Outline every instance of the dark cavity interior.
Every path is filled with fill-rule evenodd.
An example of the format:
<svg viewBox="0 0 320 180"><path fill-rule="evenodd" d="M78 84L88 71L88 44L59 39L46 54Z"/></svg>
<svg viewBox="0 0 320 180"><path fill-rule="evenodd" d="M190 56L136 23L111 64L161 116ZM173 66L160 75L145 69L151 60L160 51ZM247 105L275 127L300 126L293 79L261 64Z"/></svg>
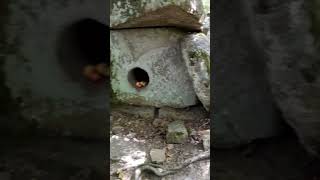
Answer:
<svg viewBox="0 0 320 180"><path fill-rule="evenodd" d="M58 58L61 65L65 72L74 80L83 82L85 86L92 83L85 79L82 73L85 66L90 65L95 65L101 63L106 63L109 68L110 64L110 52L108 49L108 40L109 36L107 36L108 26L97 21L96 20L87 18L78 21L68 26L61 32L61 36L58 40L57 47ZM108 81L110 79L105 78L104 82ZM105 83L99 83L104 85Z"/></svg>
<svg viewBox="0 0 320 180"><path fill-rule="evenodd" d="M140 68L136 67L129 71L128 78L128 80L132 86L136 87L136 83L139 82L144 82L146 83L145 88L149 83L149 77L148 73L144 70Z"/></svg>

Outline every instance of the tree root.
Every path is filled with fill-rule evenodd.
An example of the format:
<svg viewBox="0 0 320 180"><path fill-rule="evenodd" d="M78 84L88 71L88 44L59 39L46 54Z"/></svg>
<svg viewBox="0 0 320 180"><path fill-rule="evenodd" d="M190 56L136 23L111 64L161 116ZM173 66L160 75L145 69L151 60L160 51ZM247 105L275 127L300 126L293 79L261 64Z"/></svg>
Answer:
<svg viewBox="0 0 320 180"><path fill-rule="evenodd" d="M157 176L162 177L172 174L173 174L182 169L195 162L207 159L211 158L210 157L210 152L208 151L204 151L206 152L201 153L198 155L190 158L186 160L181 164L180 165L173 168L167 169L160 165L151 163L145 163L138 166L137 166L133 176L134 178L132 179L136 180L140 180L141 178L141 174L145 171L151 172ZM159 169L159 168L162 170L161 172Z"/></svg>

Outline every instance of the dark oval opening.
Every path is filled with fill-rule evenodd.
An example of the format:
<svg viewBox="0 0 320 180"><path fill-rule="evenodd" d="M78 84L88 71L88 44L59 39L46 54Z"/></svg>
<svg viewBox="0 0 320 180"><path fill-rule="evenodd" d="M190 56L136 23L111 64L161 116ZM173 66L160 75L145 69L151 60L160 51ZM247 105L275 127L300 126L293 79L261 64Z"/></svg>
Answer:
<svg viewBox="0 0 320 180"><path fill-rule="evenodd" d="M57 44L57 52L59 61L66 74L73 80L81 82L85 86L87 87L93 84L97 86L105 87L105 85L109 80L108 70L110 66L110 53L108 49L108 38L107 34L109 27L93 19L87 18L78 21L68 26L62 31ZM90 66L95 66L99 64L103 64L102 68L103 70L105 66L105 73L103 76L101 73L101 78L93 83L93 81L85 77L84 71L85 67Z"/></svg>
<svg viewBox="0 0 320 180"><path fill-rule="evenodd" d="M128 80L131 85L137 89L142 89L146 87L149 83L149 76L147 72L141 68L137 67L132 69L131 69L128 74Z"/></svg>

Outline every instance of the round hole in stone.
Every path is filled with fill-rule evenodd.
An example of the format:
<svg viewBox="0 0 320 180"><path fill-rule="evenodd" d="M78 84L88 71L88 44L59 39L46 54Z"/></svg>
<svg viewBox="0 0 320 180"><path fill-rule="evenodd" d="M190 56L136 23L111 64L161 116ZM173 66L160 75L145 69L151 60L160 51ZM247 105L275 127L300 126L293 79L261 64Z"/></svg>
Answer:
<svg viewBox="0 0 320 180"><path fill-rule="evenodd" d="M149 76L147 72L141 68L137 67L136 67L132 69L131 69L128 74L128 80L131 85L137 89L142 89L146 87L149 83Z"/></svg>
<svg viewBox="0 0 320 180"><path fill-rule="evenodd" d="M64 72L74 81L80 82L84 86L90 88L95 88L98 86L104 89L106 82L108 83L109 79L108 77L101 75L101 80L94 82L85 77L84 72L84 68L88 66L95 66L99 64L104 64L108 67L110 67L110 53L108 49L109 39L106 33L109 29L108 26L100 22L90 18L85 18L74 22L64 28L59 35L57 41L57 54L58 60Z"/></svg>

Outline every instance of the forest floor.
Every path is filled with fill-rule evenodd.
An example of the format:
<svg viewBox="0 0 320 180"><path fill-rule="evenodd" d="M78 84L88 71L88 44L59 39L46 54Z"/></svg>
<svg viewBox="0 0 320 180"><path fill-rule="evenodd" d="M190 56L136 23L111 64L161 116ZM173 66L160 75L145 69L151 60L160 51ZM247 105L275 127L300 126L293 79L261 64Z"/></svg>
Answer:
<svg viewBox="0 0 320 180"><path fill-rule="evenodd" d="M106 179L106 172L107 166L106 143L102 141L51 137L37 137L21 139L0 137L0 180L95 180ZM214 168L213 176L218 180L320 180L320 162L310 159L299 144L294 136L289 134L280 138L258 141L246 146L239 148L227 150L214 149L214 159L211 164ZM151 148L166 149L166 157L165 164L169 166L177 164L185 159L203 151L202 144L196 141L190 141L185 144L169 145L165 143L164 128L158 127L154 127L152 120L148 121L140 118L118 114L112 116L112 123L113 131L110 136L111 138L111 172L125 165L130 165L135 166L134 162L140 163L149 159L148 153ZM205 179L209 179L209 170L210 162L205 160L193 164L174 175L170 175L162 179L193 179L198 180ZM194 124L185 124L197 130L206 129L208 124L200 121ZM147 173L143 179L161 179ZM116 176L110 176L110 178L115 179L119 178L119 174ZM123 179L126 175L125 173L120 173ZM128 147L121 150L117 149L121 147ZM118 157L127 157L122 159Z"/></svg>

